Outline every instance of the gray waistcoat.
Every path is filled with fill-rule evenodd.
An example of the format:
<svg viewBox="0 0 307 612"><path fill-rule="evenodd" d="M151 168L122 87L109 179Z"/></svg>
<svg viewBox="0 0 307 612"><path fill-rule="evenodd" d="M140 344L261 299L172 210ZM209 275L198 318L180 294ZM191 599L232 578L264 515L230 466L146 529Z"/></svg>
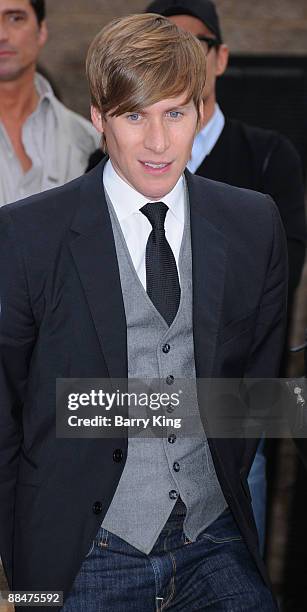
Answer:
<svg viewBox="0 0 307 612"><path fill-rule="evenodd" d="M202 438L177 438L172 444L167 437L158 439L129 438L127 461L111 504L103 521L102 526L146 554L151 551L176 502L169 494L172 490L178 493L188 509L184 523L184 533L192 542L212 522L217 518L227 505L219 485L206 438L204 433ZM186 201L185 226L179 260L181 299L177 315L170 328L154 307L136 273L119 223L109 198L107 197L114 235L127 323L128 378L143 378L164 379L170 374L177 378L195 379L194 349L192 327L192 262L188 205ZM166 355L161 349L166 342L171 348ZM195 391L195 405L198 410Z"/></svg>

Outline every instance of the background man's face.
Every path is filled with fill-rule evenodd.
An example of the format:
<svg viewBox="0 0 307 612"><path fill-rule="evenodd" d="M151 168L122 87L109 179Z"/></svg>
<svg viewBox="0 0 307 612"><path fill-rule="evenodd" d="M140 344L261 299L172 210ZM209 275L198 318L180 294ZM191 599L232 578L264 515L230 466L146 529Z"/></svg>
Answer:
<svg viewBox="0 0 307 612"><path fill-rule="evenodd" d="M202 43L204 47L204 51L207 55L206 66L206 83L204 91L204 102L206 103L210 97L215 96L216 78L222 74L226 69L228 58L228 50L225 44L217 48L214 47L207 53L206 43ZM215 39L215 36L206 26L201 20L189 15L174 15L167 18L174 23L180 28L197 36L207 36Z"/></svg>
<svg viewBox="0 0 307 612"><path fill-rule="evenodd" d="M40 50L46 42L47 36L47 31L45 22L39 25L34 11L29 0L0 0L0 82L13 81L18 78L26 71L33 68L36 64Z"/></svg>
<svg viewBox="0 0 307 612"><path fill-rule="evenodd" d="M182 173L191 154L191 150L197 127L197 113L193 100L185 105L186 95L184 94L175 98L165 99L145 108L139 113L133 112L115 117L108 115L105 119L101 118L97 110L92 107L92 116L93 122L98 131L103 132L105 137L109 156L116 171L127 183L150 200L159 200L172 190Z"/></svg>

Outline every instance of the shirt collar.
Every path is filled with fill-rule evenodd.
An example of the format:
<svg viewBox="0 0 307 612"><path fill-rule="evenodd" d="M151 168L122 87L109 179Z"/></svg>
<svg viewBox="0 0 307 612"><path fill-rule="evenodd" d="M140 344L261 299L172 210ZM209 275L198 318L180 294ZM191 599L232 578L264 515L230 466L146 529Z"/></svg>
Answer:
<svg viewBox="0 0 307 612"><path fill-rule="evenodd" d="M224 127L225 123L225 118L218 104L216 104L214 113L209 121L199 133L196 138L200 139L204 142L206 142L206 147L207 155L209 154L215 145Z"/></svg>
<svg viewBox="0 0 307 612"><path fill-rule="evenodd" d="M36 71L34 79L35 88L38 94L39 98L38 103L35 109L31 115L26 119L25 123L32 118L37 116L41 111L42 106L48 105L50 104L54 111L54 102L55 96L51 86L47 79L37 72ZM4 126L0 120L0 137L3 141L5 145L8 149L13 151L12 145L10 140L7 135ZM56 112L54 112L55 120L57 117ZM57 172L55 170L53 173Z"/></svg>
<svg viewBox="0 0 307 612"><path fill-rule="evenodd" d="M192 172L196 171L200 164L211 152L219 138L223 130L225 123L225 118L218 104L216 104L214 113L209 121L196 136L193 145L191 158L187 165L188 169Z"/></svg>
<svg viewBox="0 0 307 612"><path fill-rule="evenodd" d="M36 72L34 84L35 83L36 90L39 96L39 100L36 108L30 117L36 117L40 113L42 108L42 112L46 111L46 108L51 107L55 120L58 121L56 109L55 104L55 95L51 86L47 79L40 74Z"/></svg>
<svg viewBox="0 0 307 612"><path fill-rule="evenodd" d="M38 94L39 98L38 104L33 112L29 117L35 116L39 111L42 103L45 99L48 102L45 102L53 107L54 97L55 97L52 88L47 79L37 72L35 74L34 81L35 87ZM5 132L0 121L0 137L2 137L7 145Z"/></svg>
<svg viewBox="0 0 307 612"><path fill-rule="evenodd" d="M50 100L54 97L54 94L52 88L50 84L45 77L43 77L40 73L36 72L35 75L34 81L36 90L39 96L39 102L46 98Z"/></svg>
<svg viewBox="0 0 307 612"><path fill-rule="evenodd" d="M138 192L121 178L115 170L110 158L104 166L103 177L103 183L113 205L119 222L138 212L148 202L153 201ZM167 205L169 209L179 222L184 226L185 182L182 174L173 189L161 199Z"/></svg>

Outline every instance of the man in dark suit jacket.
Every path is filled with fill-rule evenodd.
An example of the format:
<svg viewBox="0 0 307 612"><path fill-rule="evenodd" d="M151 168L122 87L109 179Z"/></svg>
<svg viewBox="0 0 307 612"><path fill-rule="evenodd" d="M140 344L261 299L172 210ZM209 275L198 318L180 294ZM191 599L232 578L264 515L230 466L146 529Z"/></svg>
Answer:
<svg viewBox="0 0 307 612"><path fill-rule="evenodd" d="M145 612L166 606L183 611L201 609L273 611L277 609L259 551L247 480L258 440L210 438L200 395L193 405L202 415L204 431L199 438L181 438L172 430L154 440L133 440L123 427L115 438L61 438L56 436L56 379L93 379L162 378L171 389L177 377L191 381L204 378L264 378L277 376L286 323L287 266L286 244L278 211L270 197L207 180L184 171L201 118L205 63L200 43L161 16L137 15L113 21L99 33L90 48L87 65L92 101L92 120L103 137L110 157L88 174L65 186L5 207L0 213L0 366L0 552L11 589L26 591L64 591L64 612L108 610Z"/></svg>

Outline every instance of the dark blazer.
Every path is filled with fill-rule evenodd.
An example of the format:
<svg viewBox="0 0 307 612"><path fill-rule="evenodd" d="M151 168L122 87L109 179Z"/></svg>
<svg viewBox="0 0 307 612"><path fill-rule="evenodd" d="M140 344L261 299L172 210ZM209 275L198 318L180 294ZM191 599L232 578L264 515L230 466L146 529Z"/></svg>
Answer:
<svg viewBox="0 0 307 612"><path fill-rule="evenodd" d="M277 206L283 222L287 240L289 263L288 310L289 316L295 291L299 282L305 258L306 231L304 197L304 184L300 159L298 154L293 145L283 136L276 132L251 126L237 120L226 119L224 128L215 146L197 170L197 174L204 177L236 186L255 190L270 195Z"/></svg>
<svg viewBox="0 0 307 612"><path fill-rule="evenodd" d="M306 242L306 232L304 190L304 182L300 158L295 148L289 140L277 132L248 125L242 121L226 118L224 128L215 146L196 171L197 175L217 181L267 194L272 197L282 218L287 240L289 268L288 289L288 315L291 316L291 309L295 291L299 283L304 262ZM102 159L104 155L100 148L90 155L87 171L91 169Z"/></svg>
<svg viewBox="0 0 307 612"><path fill-rule="evenodd" d="M0 342L1 357L0 368L0 551L10 586L17 590L62 590L67 594L113 497L124 466L127 453L127 439L60 439L55 436L55 382L57 377L127 378L126 322L111 222L102 190L102 163L88 174L64 186L0 209L0 295L1 299ZM193 322L196 372L198 377L273 377L277 375L284 334L287 285L286 247L284 233L277 209L269 197L194 176L186 172L190 200L193 273ZM211 439L209 443L217 474L225 496L263 578L268 579L258 550L257 537L246 479L258 441Z"/></svg>

